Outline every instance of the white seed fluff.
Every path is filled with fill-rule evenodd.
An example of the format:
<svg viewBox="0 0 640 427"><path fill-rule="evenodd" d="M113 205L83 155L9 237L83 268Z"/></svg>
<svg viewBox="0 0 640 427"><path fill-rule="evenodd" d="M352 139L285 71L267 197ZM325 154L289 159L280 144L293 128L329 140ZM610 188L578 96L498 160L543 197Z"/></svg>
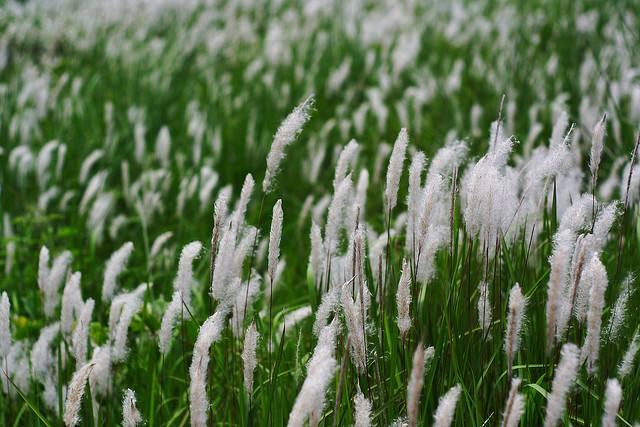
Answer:
<svg viewBox="0 0 640 427"><path fill-rule="evenodd" d="M276 132L266 161L267 165L266 171L262 186L265 193L269 193L272 189L274 180L279 170L280 164L285 156L285 148L296 140L297 135L301 132L304 125L308 120L310 116L310 111L314 102L313 96L310 96L294 109L285 119L281 124Z"/></svg>
<svg viewBox="0 0 640 427"><path fill-rule="evenodd" d="M551 391L547 399L547 405L545 419L545 427L555 427L565 412L567 396L575 381L578 368L580 351L576 345L569 343L562 346L560 362L556 369Z"/></svg>
<svg viewBox="0 0 640 427"><path fill-rule="evenodd" d="M449 427L452 423L456 407L461 391L461 385L454 385L445 395L441 397L436 411L434 417L434 427Z"/></svg>
<svg viewBox="0 0 640 427"><path fill-rule="evenodd" d="M123 427L135 427L142 422L142 417L136 406L137 401L134 392L130 389L126 389L124 393L122 408L123 417L122 420Z"/></svg>
<svg viewBox="0 0 640 427"><path fill-rule="evenodd" d="M397 194L398 192L400 179L402 174L406 151L408 144L408 134L406 129L402 127L394 144L390 158L387 172L386 183L384 198L386 213L389 214L397 204Z"/></svg>
<svg viewBox="0 0 640 427"><path fill-rule="evenodd" d="M104 278L102 292L102 301L110 301L117 287L117 279L120 274L125 268L130 256L133 251L133 242L127 242L112 254L107 262L104 274Z"/></svg>
<svg viewBox="0 0 640 427"><path fill-rule="evenodd" d="M256 351L256 347L259 335L258 334L255 322L252 322L245 332L244 344L242 353L244 381L245 388L248 394L251 396L253 391L253 378L255 367L257 366Z"/></svg>
<svg viewBox="0 0 640 427"><path fill-rule="evenodd" d="M617 379L608 379L606 385L604 409L601 426L604 427L617 427L616 419L622 398L622 389Z"/></svg>

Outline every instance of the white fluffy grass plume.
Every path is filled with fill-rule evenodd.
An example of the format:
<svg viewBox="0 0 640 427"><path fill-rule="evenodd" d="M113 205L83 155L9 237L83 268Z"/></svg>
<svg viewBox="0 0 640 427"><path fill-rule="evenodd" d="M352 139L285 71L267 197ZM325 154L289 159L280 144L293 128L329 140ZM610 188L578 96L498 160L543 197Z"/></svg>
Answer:
<svg viewBox="0 0 640 427"><path fill-rule="evenodd" d="M208 367L210 359L209 349L213 343L219 340L225 323L227 312L223 311L218 311L208 318L201 326L194 347L190 371L189 400L191 416L191 423L192 427L205 427L207 424L207 415L209 406L206 389Z"/></svg>
<svg viewBox="0 0 640 427"><path fill-rule="evenodd" d="M68 387L67 397L65 403L63 420L67 427L72 427L76 425L80 422L80 409L85 390L88 377L93 367L93 363L87 363L79 368L74 374Z"/></svg>
<svg viewBox="0 0 640 427"><path fill-rule="evenodd" d="M389 163L387 172L386 185L384 195L385 209L387 214L389 214L397 204L397 197L401 175L402 175L404 162L408 143L408 134L406 129L402 127L394 144Z"/></svg>
<svg viewBox="0 0 640 427"><path fill-rule="evenodd" d="M122 423L123 427L134 427L141 423L142 423L142 417L136 405L137 402L134 391L130 389L126 389L124 393L123 401L122 406Z"/></svg>
<svg viewBox="0 0 640 427"><path fill-rule="evenodd" d="M521 291L519 284L516 283L511 290L509 296L507 320L507 328L505 334L505 340L504 347L508 362L508 374L511 378L512 372L513 362L515 355L519 349L521 331L524 318L524 313L526 306L526 300Z"/></svg>
<svg viewBox="0 0 640 427"><path fill-rule="evenodd" d="M281 124L276 133L273 140L270 151L267 157L267 167L262 186L264 192L267 193L272 190L273 182L278 172L281 162L285 156L285 150L287 146L294 142L297 135L301 132L304 125L308 120L310 116L310 111L314 102L313 96L309 96L289 114Z"/></svg>
<svg viewBox="0 0 640 427"><path fill-rule="evenodd" d="M317 424L324 406L326 390L333 377L337 364L333 354L334 353L337 329L337 322L333 321L330 325L324 327L318 339L317 345L311 358L307 365L307 376L297 397L289 416L288 427L302 427L307 419L312 426Z"/></svg>
<svg viewBox="0 0 640 427"><path fill-rule="evenodd" d="M567 396L573 386L576 378L579 362L580 351L576 345L568 343L563 346L561 352L560 361L556 369L551 391L547 399L547 406L544 427L553 427L557 425L565 412Z"/></svg>
<svg viewBox="0 0 640 427"><path fill-rule="evenodd" d="M452 423L454 417L456 406L462 390L460 385L454 385L446 394L441 397L436 411L434 415L434 427L449 427Z"/></svg>
<svg viewBox="0 0 640 427"><path fill-rule="evenodd" d="M133 251L133 242L127 242L111 255L111 256L107 262L104 274L104 278L102 292L102 301L110 301L117 287L117 279L120 274L125 268L130 256Z"/></svg>
<svg viewBox="0 0 640 427"><path fill-rule="evenodd" d="M521 416L524 412L524 404L525 406L524 396L518 392L521 382L520 378L514 378L511 382L511 386L503 415L502 427L518 427Z"/></svg>
<svg viewBox="0 0 640 427"><path fill-rule="evenodd" d="M413 356L411 373L407 387L407 411L408 423L410 427L414 427L417 426L419 409L420 399L424 383L424 375L426 366L434 356L435 352L434 348L432 347L425 348L421 341L416 348Z"/></svg>
<svg viewBox="0 0 640 427"><path fill-rule="evenodd" d="M253 390L253 385L254 371L257 365L256 348L259 336L256 327L255 322L252 322L245 332L244 344L242 354L244 381L245 389L251 397Z"/></svg>

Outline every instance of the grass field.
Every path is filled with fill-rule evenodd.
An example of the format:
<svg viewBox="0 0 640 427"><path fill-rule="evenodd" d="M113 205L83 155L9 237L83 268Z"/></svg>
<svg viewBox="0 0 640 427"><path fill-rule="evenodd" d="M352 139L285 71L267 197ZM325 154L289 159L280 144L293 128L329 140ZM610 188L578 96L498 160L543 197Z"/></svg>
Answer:
<svg viewBox="0 0 640 427"><path fill-rule="evenodd" d="M8 426L214 425L291 426L481 426L632 425L640 421L639 322L640 296L635 292L640 238L640 169L638 158L640 111L639 1L380 1L36 0L0 2L0 293L0 424Z"/></svg>

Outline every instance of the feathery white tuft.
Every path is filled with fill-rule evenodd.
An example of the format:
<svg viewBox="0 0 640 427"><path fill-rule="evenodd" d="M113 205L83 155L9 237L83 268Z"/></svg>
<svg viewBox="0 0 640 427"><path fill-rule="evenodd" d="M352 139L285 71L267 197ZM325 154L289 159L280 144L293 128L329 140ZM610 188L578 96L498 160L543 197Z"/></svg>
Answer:
<svg viewBox="0 0 640 427"><path fill-rule="evenodd" d="M8 356L11 349L11 343L12 341L10 327L10 304L9 299L7 293L3 290L0 300L0 361Z"/></svg>
<svg viewBox="0 0 640 427"><path fill-rule="evenodd" d="M370 401L364 397L363 393L359 389L354 399L355 413L354 415L355 427L371 427L371 417L372 405Z"/></svg>
<svg viewBox="0 0 640 427"><path fill-rule="evenodd" d="M281 124L276 132L266 161L267 165L266 171L262 186L264 192L269 193L272 189L274 180L279 170L280 163L285 158L285 148L296 140L297 135L301 132L304 125L310 117L310 111L314 102L313 94L295 108L285 119Z"/></svg>
<svg viewBox="0 0 640 427"><path fill-rule="evenodd" d="M83 307L83 302L80 288L81 274L80 272L74 272L68 279L64 288L62 299L61 317L60 321L61 325L61 332L66 336L71 335L73 321L79 314Z"/></svg>
<svg viewBox="0 0 640 427"><path fill-rule="evenodd" d="M63 420L67 427L72 427L76 425L80 422L80 417L79 413L88 377L93 367L93 363L87 363L76 370L69 384L67 394L64 410Z"/></svg>
<svg viewBox="0 0 640 427"><path fill-rule="evenodd" d="M312 356L307 365L307 376L297 397L289 416L287 427L302 427L306 419L310 419L309 425L314 425L313 419L318 420L324 407L326 390L333 377L337 364L334 355L336 336L338 325L335 319L331 324L323 328Z"/></svg>
<svg viewBox="0 0 640 427"><path fill-rule="evenodd" d="M102 292L102 301L110 301L117 287L117 279L120 274L125 268L134 247L132 242L127 242L113 253L107 262L104 274L104 278Z"/></svg>
<svg viewBox="0 0 640 427"><path fill-rule="evenodd" d="M224 327L227 311L223 309L222 311L217 311L205 321L199 330L198 336L194 347L190 371L189 401L191 416L191 423L192 427L205 427L207 424L207 417L209 404L206 391L208 367L210 359L210 348L212 344L220 339L222 331Z"/></svg>
<svg viewBox="0 0 640 427"><path fill-rule="evenodd" d="M275 278L280 252L280 244L282 232L283 218L282 201L280 198L275 204L273 210L268 251L268 273L271 285L272 285Z"/></svg>
<svg viewBox="0 0 640 427"><path fill-rule="evenodd" d="M413 355L411 374L407 386L407 410L408 424L410 427L414 427L417 425L420 399L424 383L424 374L426 365L432 358L435 352L433 347L425 348L422 342L419 342Z"/></svg>
<svg viewBox="0 0 640 427"><path fill-rule="evenodd" d="M579 359L580 351L576 345L569 343L562 347L560 361L556 369L552 384L552 388L547 400L547 405L545 419L545 427L555 427L563 416L566 408L566 399L575 381L579 364Z"/></svg>
<svg viewBox="0 0 640 427"><path fill-rule="evenodd" d="M179 260L178 271L173 283L174 291L180 292L185 303L189 308L191 305L191 295L193 287L196 282L193 276L193 262L201 253L203 246L201 242L197 241L193 241L183 247Z"/></svg>
<svg viewBox="0 0 640 427"><path fill-rule="evenodd" d="M521 381L519 378L513 378L504 413L503 414L503 418L502 427L515 427L519 426L520 419L524 412L524 404L525 406L524 396L518 392Z"/></svg>
<svg viewBox="0 0 640 427"><path fill-rule="evenodd" d="M633 363L635 358L637 354L640 349L640 330L637 329L628 348L623 357L618 367L618 376L621 381L630 374L633 368Z"/></svg>
<svg viewBox="0 0 640 427"><path fill-rule="evenodd" d="M411 326L410 308L411 302L411 290L410 288L411 282L409 266L405 258L403 259L401 276L399 282L396 296L398 316L397 321L398 326L402 339L404 340Z"/></svg>
<svg viewBox="0 0 640 427"><path fill-rule="evenodd" d="M387 214L389 214L397 204L397 194L398 192L400 179L402 174L406 151L408 144L408 134L406 129L402 127L394 144L389 161L386 180L386 184L384 196L385 208Z"/></svg>
<svg viewBox="0 0 640 427"><path fill-rule="evenodd" d="M420 210L423 192L421 181L426 159L423 152L418 151L413 155L409 170L409 181L407 203L407 216L406 237L405 250L415 256L416 248L416 240L420 237L416 228L418 224L420 216Z"/></svg>
<svg viewBox="0 0 640 427"><path fill-rule="evenodd" d="M124 393L122 408L123 417L122 421L123 427L135 427L142 422L142 417L136 405L137 401L134 392L130 389L126 389Z"/></svg>
<svg viewBox="0 0 640 427"><path fill-rule="evenodd" d="M508 374L511 378L513 362L515 355L518 352L520 344L520 335L524 317L524 313L526 306L526 300L521 291L519 284L517 282L511 290L509 296L507 322L507 327L505 335L505 341L504 348L507 355L508 363Z"/></svg>
<svg viewBox="0 0 640 427"><path fill-rule="evenodd" d="M604 427L617 427L616 419L622 399L622 389L620 383L615 379L608 379L606 385L604 409L601 426Z"/></svg>
<svg viewBox="0 0 640 427"><path fill-rule="evenodd" d="M312 271L314 275L316 287L322 286L324 266L325 261L324 260L325 250L320 228L314 220L312 223L310 235L311 244L310 265Z"/></svg>
<svg viewBox="0 0 640 427"><path fill-rule="evenodd" d="M254 371L257 365L256 352L256 348L259 335L254 321L246 330L242 354L243 365L244 383L247 393L251 396L253 392L253 382Z"/></svg>
<svg viewBox="0 0 640 427"><path fill-rule="evenodd" d="M434 417L434 427L449 427L452 423L455 412L455 410L461 391L461 385L454 385L445 395L441 397L436 411Z"/></svg>
<svg viewBox="0 0 640 427"><path fill-rule="evenodd" d="M89 298L83 305L77 320L75 329L74 329L72 337L72 353L78 367L83 365L86 363L87 351L87 344L89 337L89 328L94 308L95 303L93 299Z"/></svg>
<svg viewBox="0 0 640 427"><path fill-rule="evenodd" d="M356 163L359 150L359 144L353 139L342 149L336 166L333 184L334 191L336 190L343 179L352 171L355 164Z"/></svg>
<svg viewBox="0 0 640 427"><path fill-rule="evenodd" d="M180 291L175 291L171 301L165 310L162 318L161 325L158 335L158 341L159 349L162 354L166 354L169 350L172 336L172 330L175 322L183 309L183 300Z"/></svg>
<svg viewBox="0 0 640 427"><path fill-rule="evenodd" d="M620 334L621 329L624 324L627 308L627 304L633 292L631 286L635 280L634 276L631 274L625 278L620 287L620 292L615 304L611 311L611 315L608 323L605 329L607 333L605 337L608 341L616 341Z"/></svg>
<svg viewBox="0 0 640 427"><path fill-rule="evenodd" d="M603 149L604 145L604 139L606 128L606 113L597 123L594 128L592 134L592 143L591 147L589 167L593 178L594 184L597 179L597 175L601 159Z"/></svg>
<svg viewBox="0 0 640 427"><path fill-rule="evenodd" d="M478 317L480 326L482 330L482 336L483 340L491 340L490 328L492 321L492 312L489 294L489 284L484 280L480 282L478 289L479 296L477 304Z"/></svg>
<svg viewBox="0 0 640 427"><path fill-rule="evenodd" d="M587 316L587 334L583 345L581 357L582 361L586 360L587 364L587 371L590 377L597 372L597 363L599 355L602 318L605 300L605 293L608 283L607 273L604 266L596 254L594 254L585 271L586 279L590 281L589 306Z"/></svg>

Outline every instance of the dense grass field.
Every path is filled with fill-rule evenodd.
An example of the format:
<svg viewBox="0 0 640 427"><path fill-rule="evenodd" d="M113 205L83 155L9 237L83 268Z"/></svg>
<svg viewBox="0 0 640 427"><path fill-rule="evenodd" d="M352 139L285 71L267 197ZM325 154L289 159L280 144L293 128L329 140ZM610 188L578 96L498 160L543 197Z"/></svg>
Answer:
<svg viewBox="0 0 640 427"><path fill-rule="evenodd" d="M640 420L638 260L640 256L640 169L638 157L640 110L639 1L399 1L36 0L0 2L0 383L0 426L237 425L266 426L480 426L633 425Z"/></svg>

